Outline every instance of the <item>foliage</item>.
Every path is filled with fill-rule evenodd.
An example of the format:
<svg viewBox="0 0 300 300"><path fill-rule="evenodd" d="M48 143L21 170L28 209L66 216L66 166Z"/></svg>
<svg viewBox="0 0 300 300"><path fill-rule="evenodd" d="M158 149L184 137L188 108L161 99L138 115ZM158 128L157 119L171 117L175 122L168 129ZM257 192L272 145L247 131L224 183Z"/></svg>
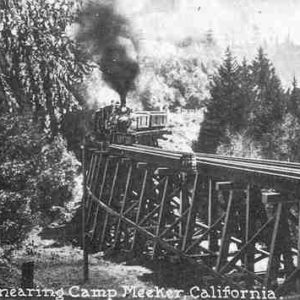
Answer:
<svg viewBox="0 0 300 300"><path fill-rule="evenodd" d="M252 103L255 96L255 91L254 82L252 76L252 67L245 58L244 58L240 67L239 82L239 92L240 104L239 108L236 112L239 116L240 125L238 128L237 133L245 131L246 128L248 128L252 107Z"/></svg>
<svg viewBox="0 0 300 300"><path fill-rule="evenodd" d="M60 120L63 114L76 108L80 108L81 104L74 95L76 86L90 69L85 58L77 49L73 41L69 38L67 31L74 20L78 7L75 0L41 1L26 0L26 1L5 0L1 2L0 11L0 106L2 111L18 112L28 109L34 112L36 120L40 121L42 126L49 129L53 135L58 134Z"/></svg>
<svg viewBox="0 0 300 300"><path fill-rule="evenodd" d="M201 102L207 95L207 88L206 84L207 80L207 75L202 71L199 60L193 59L182 59L180 60L170 59L160 66L159 74L168 87L175 89L183 100L182 103L172 103L171 106L184 106L190 108L201 108Z"/></svg>
<svg viewBox="0 0 300 300"><path fill-rule="evenodd" d="M278 152L278 158L284 160L296 161L300 161L300 121L297 117L290 113L286 113L279 132L274 138L275 139L277 138L278 149L277 154Z"/></svg>
<svg viewBox="0 0 300 300"><path fill-rule="evenodd" d="M199 58L186 58L179 56L165 58L161 60L157 59L153 60L148 57L141 58L141 74L138 81L137 88L137 95L141 100L145 109L151 109L160 108L167 105L172 111L179 107L192 108L198 108L202 107L204 102L209 96L208 87L208 76L207 71ZM151 72L149 67L149 66L151 66Z"/></svg>
<svg viewBox="0 0 300 300"><path fill-rule="evenodd" d="M287 112L291 114L297 118L299 121L300 119L300 90L298 87L297 81L295 77L293 79L292 85L292 89L289 96L289 100L287 106Z"/></svg>
<svg viewBox="0 0 300 300"><path fill-rule="evenodd" d="M276 74L275 70L270 61L266 56L262 48L259 48L257 56L253 61L251 66L252 72L252 79L254 83L254 97L251 102L251 109L249 129L249 133L255 140L263 140L264 135L272 132L275 125L282 121L285 109L284 96L280 81Z"/></svg>
<svg viewBox="0 0 300 300"><path fill-rule="evenodd" d="M1 242L13 245L23 240L33 224L51 219L52 210L53 206L63 206L71 199L74 182L74 177L78 167L78 162L67 152L65 143L59 135L59 129L63 116L75 109L81 109L83 103L77 93L77 86L81 81L83 77L90 69L86 59L78 49L75 43L70 39L68 31L75 19L78 6L76 0L41 1L25 0L20 1L10 0L5 0L0 3L0 106L1 110L0 119L0 191L1 205L0 209L1 225Z"/></svg>
<svg viewBox="0 0 300 300"><path fill-rule="evenodd" d="M50 210L55 206L64 206L72 197L72 193L74 186L74 179L78 169L79 163L71 153L67 152L65 141L59 136L50 144L43 145L43 146L39 155L38 169L39 173L38 179L36 184L38 205L36 206L42 213L49 214Z"/></svg>
<svg viewBox="0 0 300 300"><path fill-rule="evenodd" d="M285 114L283 122L277 124L277 126L272 129L272 133L264 134L264 139L260 141L256 141L250 137L247 131L235 134L231 134L227 131L228 142L220 145L217 150L217 153L224 155L257 158L265 158L288 161L300 161L300 124L298 119L290 113Z"/></svg>
<svg viewBox="0 0 300 300"><path fill-rule="evenodd" d="M224 60L213 77L210 86L210 91L211 97L208 103L204 121L202 124L199 136L198 143L196 147L198 151L215 152L219 144L226 136L226 132L227 128L231 132L236 132L241 126L243 115L236 112L244 109L242 100L240 96L240 88L239 84L240 68L235 59L232 55L229 47L226 51Z"/></svg>
<svg viewBox="0 0 300 300"><path fill-rule="evenodd" d="M272 64L265 54L262 48L260 48L256 57L249 65L245 58L241 64L237 64L229 49L227 49L223 63L218 69L212 80L210 90L211 98L208 103L205 118L202 124L198 140L195 149L197 151L214 152L224 153L232 155L245 155L250 156L249 151L266 158L282 158L286 157L283 145L283 139L282 134L291 137L291 132L286 132L285 124L290 124L289 119L285 115L288 107L287 102L287 97L284 93L280 81ZM296 87L294 87L291 97L290 103L290 107L295 107L297 102Z"/></svg>
<svg viewBox="0 0 300 300"><path fill-rule="evenodd" d="M51 218L51 209L54 205L63 206L71 199L74 182L74 177L78 168L78 162L66 150L65 142L58 136L50 143L45 133L40 133L36 126L34 126L33 120L28 114L22 117L14 115L2 115L0 119L0 162L1 166L0 173L0 193L1 243L15 244L23 240L27 233L31 229L31 225L38 222L46 217ZM41 214L42 218L38 218Z"/></svg>
<svg viewBox="0 0 300 300"><path fill-rule="evenodd" d="M235 134L231 134L227 132L228 139L228 143L221 144L217 149L217 154L219 154L229 156L245 157L254 158L260 158L262 155L261 151L262 151L261 147L260 147L259 143L255 143L251 138L248 137L246 132L237 133Z"/></svg>

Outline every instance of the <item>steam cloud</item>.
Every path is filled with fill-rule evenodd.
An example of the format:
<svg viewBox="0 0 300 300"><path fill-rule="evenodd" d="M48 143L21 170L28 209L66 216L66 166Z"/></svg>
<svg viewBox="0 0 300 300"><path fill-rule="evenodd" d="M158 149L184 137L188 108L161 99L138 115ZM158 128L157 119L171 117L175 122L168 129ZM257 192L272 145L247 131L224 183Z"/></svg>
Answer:
<svg viewBox="0 0 300 300"><path fill-rule="evenodd" d="M95 2L89 1L80 13L77 21L79 25L78 30L76 35L76 39L99 66L102 72L103 78L120 96L122 106L126 106L126 96L129 91L134 88L134 81L139 72L139 66L136 58L135 47L133 41L130 36L129 27L125 19L114 11L114 7L112 2L108 3Z"/></svg>

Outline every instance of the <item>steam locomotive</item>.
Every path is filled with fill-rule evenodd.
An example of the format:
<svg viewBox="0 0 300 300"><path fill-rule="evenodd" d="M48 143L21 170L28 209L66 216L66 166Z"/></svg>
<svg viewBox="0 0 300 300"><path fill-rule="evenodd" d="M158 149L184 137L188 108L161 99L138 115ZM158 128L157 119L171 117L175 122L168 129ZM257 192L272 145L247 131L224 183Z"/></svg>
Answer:
<svg viewBox="0 0 300 300"><path fill-rule="evenodd" d="M96 135L96 139L100 141L106 141L110 143L121 144L132 144L137 143L152 146L157 146L157 139L170 131L166 130L167 120L167 113L163 111L136 111L134 112L129 108L125 106L121 106L112 104L99 109L96 111L94 119L94 130Z"/></svg>

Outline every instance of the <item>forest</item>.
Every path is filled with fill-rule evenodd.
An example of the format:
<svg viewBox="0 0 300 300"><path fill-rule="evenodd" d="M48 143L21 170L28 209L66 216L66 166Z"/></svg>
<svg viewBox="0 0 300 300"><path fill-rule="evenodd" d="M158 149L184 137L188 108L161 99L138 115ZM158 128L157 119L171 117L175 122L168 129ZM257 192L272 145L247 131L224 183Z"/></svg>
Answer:
<svg viewBox="0 0 300 300"><path fill-rule="evenodd" d="M206 105L205 119L201 126L198 140L195 144L195 151L215 153L238 156L274 159L290 161L299 161L299 107L300 95L295 76L290 87L285 91L272 63L262 48L258 49L256 57L249 63L245 58L239 64L228 47L223 61L214 75L210 83L210 98Z"/></svg>
<svg viewBox="0 0 300 300"><path fill-rule="evenodd" d="M81 46L89 41L82 37L74 39L68 31L82 14L80 1L72 0L42 1L26 1L4 0L0 3L0 194L0 260L9 260L12 251L20 246L34 226L47 226L54 221L63 222L70 221L76 212L69 204L76 196L75 189L82 172L80 147L85 136L90 134L90 117L97 106L87 100L95 83L95 72L104 73L103 68L99 71L94 51ZM186 38L175 45L180 49L177 56L155 58L140 55L138 67L132 71L137 77L129 88L128 99L131 105L147 110L155 110L167 105L171 111L181 108L203 108L205 113L197 141L193 141L193 151L217 153L226 155L300 161L300 91L295 77L291 82L289 89L284 89L273 65L264 49L259 47L253 60L245 58L240 62L228 48L224 55L217 50L212 32L208 32L198 42ZM193 53L188 56L184 55L184 49ZM207 53L212 53L213 57L208 58ZM97 86L104 86L103 80Z"/></svg>

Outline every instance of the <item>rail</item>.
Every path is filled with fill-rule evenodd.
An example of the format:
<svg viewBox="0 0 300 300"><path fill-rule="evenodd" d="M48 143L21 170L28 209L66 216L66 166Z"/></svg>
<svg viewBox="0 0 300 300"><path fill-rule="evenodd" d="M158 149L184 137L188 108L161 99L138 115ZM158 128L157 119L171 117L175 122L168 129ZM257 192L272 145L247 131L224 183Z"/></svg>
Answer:
<svg viewBox="0 0 300 300"><path fill-rule="evenodd" d="M242 171L291 179L300 180L300 163L279 161L262 159L258 159L235 157L230 157L219 155L200 153L194 153L197 162L197 166L200 170L202 166L212 166L226 168L234 170ZM166 150L142 145L131 146L115 145L111 145L109 148L122 151L128 155L131 155L133 159L138 159L142 155L148 155L156 159L155 161L151 160L152 163L162 163L169 167L178 168L178 163L183 155L188 155L192 156L194 154L183 152Z"/></svg>

